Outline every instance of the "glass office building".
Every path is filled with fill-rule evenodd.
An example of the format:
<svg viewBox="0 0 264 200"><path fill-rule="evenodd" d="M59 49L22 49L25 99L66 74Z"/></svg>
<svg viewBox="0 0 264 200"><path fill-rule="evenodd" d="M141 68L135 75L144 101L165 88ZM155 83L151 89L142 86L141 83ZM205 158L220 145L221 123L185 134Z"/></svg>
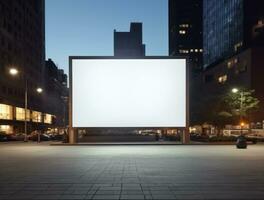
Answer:
<svg viewBox="0 0 264 200"><path fill-rule="evenodd" d="M204 52L203 56L204 64L204 68L216 64L233 56L250 47L263 46L264 44L264 8L264 0L204 0L203 5L203 42Z"/></svg>
<svg viewBox="0 0 264 200"><path fill-rule="evenodd" d="M226 57L235 53L242 47L243 43L243 0L204 0L204 6L203 4L204 12L204 30L203 34L204 48L204 68L211 64Z"/></svg>

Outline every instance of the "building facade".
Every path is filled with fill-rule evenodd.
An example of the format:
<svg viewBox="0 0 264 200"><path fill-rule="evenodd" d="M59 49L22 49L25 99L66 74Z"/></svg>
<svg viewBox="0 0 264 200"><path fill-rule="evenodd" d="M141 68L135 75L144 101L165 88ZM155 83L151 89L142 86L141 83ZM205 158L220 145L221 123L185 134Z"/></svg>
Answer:
<svg viewBox="0 0 264 200"><path fill-rule="evenodd" d="M202 19L203 15L203 0L169 0L169 55L174 56L187 56L190 60L192 71L196 72L201 70L203 61L202 62L203 56L203 33L202 35L203 27Z"/></svg>
<svg viewBox="0 0 264 200"><path fill-rule="evenodd" d="M145 56L145 46L142 42L142 23L131 23L130 26L130 31L128 32L119 32L115 30L114 31L114 56L123 57L130 57Z"/></svg>
<svg viewBox="0 0 264 200"><path fill-rule="evenodd" d="M44 67L45 55L45 48L44 1L40 0L36 1L32 0L26 1L20 1L12 0L8 1L2 0L0 2L0 67L0 83L1 87L0 92L0 120L1 126L0 131L10 133L23 131L23 123L25 112L24 108L25 100L24 96L25 92L25 82L27 82L28 94L28 106L29 110L28 117L28 126L33 130L37 124L41 122L41 112L39 112L42 108L42 97L36 93L35 88L43 86L43 80L42 75ZM16 77L12 77L9 73L9 68L16 68L19 72Z"/></svg>
<svg viewBox="0 0 264 200"><path fill-rule="evenodd" d="M264 72L263 64L264 62L264 47L255 47L253 48L249 48L233 56L228 59L221 62L216 65L208 67L204 70L196 80L196 100L192 120L193 118L193 124L198 123L202 123L210 121L210 116L207 111L214 112L215 106L221 97L228 95L232 90L233 88L237 88L242 91L246 89L251 89L255 91L254 95L260 100L259 107L256 112L250 116L250 122L261 123L264 119L264 94L263 90L264 80L262 76Z"/></svg>
<svg viewBox="0 0 264 200"><path fill-rule="evenodd" d="M67 127L68 123L68 99L69 93L67 85L67 76L62 69L59 69L54 62L50 59L49 59L45 61L45 65L44 80L45 80L44 89L46 91L45 100L49 103L45 105L45 111L46 111L53 114L53 128L63 129Z"/></svg>
<svg viewBox="0 0 264 200"><path fill-rule="evenodd" d="M50 92L48 87L46 86L47 82L47 70L45 66L45 9L44 0L29 0L25 1L21 0L0 0L0 75L0 132L9 133L24 133L24 124L27 120L27 135L35 130L43 130L55 125L55 119L61 118L54 109L48 107L54 103L47 98ZM15 69L17 73L10 74L10 69ZM41 88L43 92L39 91L37 93L37 88ZM27 111L24 107L27 101ZM57 104L57 108L62 105Z"/></svg>
<svg viewBox="0 0 264 200"><path fill-rule="evenodd" d="M263 46L264 42L263 34L264 20L263 22L264 10L264 1L260 0L204 0L203 5L203 12L204 10L203 19L203 28L204 64L205 68L211 65L216 64L250 47L259 46Z"/></svg>
<svg viewBox="0 0 264 200"><path fill-rule="evenodd" d="M203 22L204 64L204 69L199 76L193 79L194 84L193 91L193 97L191 113L192 124L207 122L209 116L207 110L212 110L223 95L227 95L234 87L238 88L251 89L255 90L255 95L260 101L260 105L257 112L251 116L251 121L260 122L264 121L263 90L262 90L264 83L261 74L263 74L263 69L264 41L264 1L260 0L204 0L203 17Z"/></svg>

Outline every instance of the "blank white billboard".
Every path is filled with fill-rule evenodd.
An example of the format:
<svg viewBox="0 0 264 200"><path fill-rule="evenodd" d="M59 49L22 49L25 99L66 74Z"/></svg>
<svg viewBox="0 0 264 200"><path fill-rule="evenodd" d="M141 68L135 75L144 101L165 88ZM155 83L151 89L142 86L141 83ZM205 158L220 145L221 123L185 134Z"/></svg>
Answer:
<svg viewBox="0 0 264 200"><path fill-rule="evenodd" d="M186 59L89 59L83 59L73 58L71 70L72 96L72 121L73 127L186 127Z"/></svg>

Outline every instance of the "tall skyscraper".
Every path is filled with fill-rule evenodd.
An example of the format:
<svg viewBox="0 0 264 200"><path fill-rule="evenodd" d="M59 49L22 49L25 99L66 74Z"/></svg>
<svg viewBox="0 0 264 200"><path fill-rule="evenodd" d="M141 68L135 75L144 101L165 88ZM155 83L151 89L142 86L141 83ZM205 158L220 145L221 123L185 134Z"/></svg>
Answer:
<svg viewBox="0 0 264 200"><path fill-rule="evenodd" d="M208 122L208 120L212 120L212 116L208 116L205 111L211 106L213 111L221 98L230 93L232 88L239 88L242 92L247 89L255 90L254 95L260 100L259 107L255 112L251 114L248 120L252 122L262 123L264 114L264 98L263 89L264 81L262 77L263 72L264 38L264 0L204 0L203 9L204 29L203 27L204 57L204 69L194 82L195 89L193 89L194 93L193 97L194 101L191 110L193 111L192 120L201 123Z"/></svg>
<svg viewBox="0 0 264 200"><path fill-rule="evenodd" d="M204 0L203 7L204 12L203 19L204 19L203 26L204 60L204 67L206 67L213 64L226 59L250 47L259 46L264 44L264 35L263 37L264 29L264 0Z"/></svg>
<svg viewBox="0 0 264 200"><path fill-rule="evenodd" d="M173 56L188 56L190 59L190 63L192 66L193 71L199 71L202 67L203 50L202 33L202 27L203 5L202 0L169 0L169 54Z"/></svg>
<svg viewBox="0 0 264 200"><path fill-rule="evenodd" d="M141 56L145 56L145 46L142 42L142 23L131 23L130 26L130 31L128 32L119 32L115 30L114 31L114 56L121 56L130 57Z"/></svg>
<svg viewBox="0 0 264 200"><path fill-rule="evenodd" d="M52 91L58 92L59 79L48 74L48 67L45 67L45 4L44 0L0 0L0 132L11 133L24 133L25 130L28 134L35 130L43 130L54 125L54 119L58 120L62 118L55 109L49 109L51 105L57 109L62 105L58 103L57 98L61 99L60 93L53 95ZM47 84L52 82L47 80L47 77L55 83L48 87ZM10 69L13 69L12 73L10 73ZM49 87L53 89L51 91Z"/></svg>
<svg viewBox="0 0 264 200"><path fill-rule="evenodd" d="M0 75L0 122L1 120L0 131L6 132L23 131L23 123L25 110L23 109L25 102L24 96L26 84L24 83L27 82L28 94L28 107L32 112L33 121L38 122L41 115L40 111L42 107L40 101L41 103L42 96L37 94L35 88L39 87L43 85L43 79L42 75L45 64L45 30L44 17L45 13L44 0L29 0L25 1L19 0L0 0ZM10 68L15 68L19 71L15 78L9 74ZM37 123L33 123L28 125L32 127Z"/></svg>

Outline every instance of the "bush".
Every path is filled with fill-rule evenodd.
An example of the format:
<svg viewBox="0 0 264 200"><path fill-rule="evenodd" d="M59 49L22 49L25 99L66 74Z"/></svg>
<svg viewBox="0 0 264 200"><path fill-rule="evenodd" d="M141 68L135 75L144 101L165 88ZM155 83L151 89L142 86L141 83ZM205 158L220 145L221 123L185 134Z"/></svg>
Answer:
<svg viewBox="0 0 264 200"><path fill-rule="evenodd" d="M210 138L209 137L209 142L235 142L237 139L237 137L233 136L215 136Z"/></svg>

